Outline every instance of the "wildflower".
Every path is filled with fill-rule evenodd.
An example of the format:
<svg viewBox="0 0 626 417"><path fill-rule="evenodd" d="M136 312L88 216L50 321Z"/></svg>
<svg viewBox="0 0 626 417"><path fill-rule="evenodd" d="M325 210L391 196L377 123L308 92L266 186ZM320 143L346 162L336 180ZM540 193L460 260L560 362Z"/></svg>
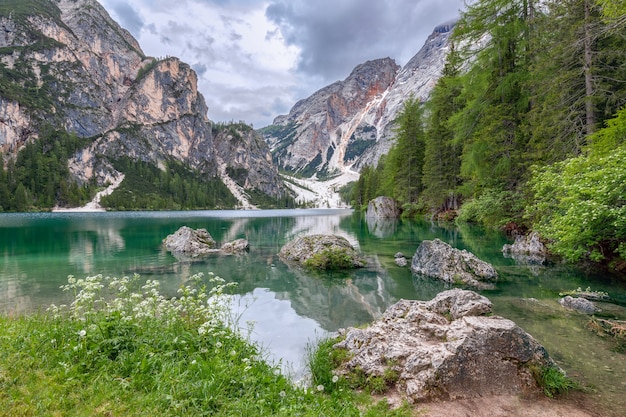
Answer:
<svg viewBox="0 0 626 417"><path fill-rule="evenodd" d="M324 391L324 386L320 384L320 385L317 386L317 391L321 392Z"/></svg>
<svg viewBox="0 0 626 417"><path fill-rule="evenodd" d="M340 378L336 375L334 375L332 379L333 384L334 383L337 383L339 379Z"/></svg>
<svg viewBox="0 0 626 417"><path fill-rule="evenodd" d="M236 356L236 354L237 354L235 350L233 350L230 352L230 356Z"/></svg>
<svg viewBox="0 0 626 417"><path fill-rule="evenodd" d="M283 398L286 396L286 392L283 390L284 391L280 391L279 395L282 399Z"/></svg>
<svg viewBox="0 0 626 417"><path fill-rule="evenodd" d="M196 363L198 362L194 359L195 360L192 360L191 364L194 365L198 364Z"/></svg>
<svg viewBox="0 0 626 417"><path fill-rule="evenodd" d="M86 335L86 330L83 329L79 331L78 334L81 337L85 337Z"/></svg>
<svg viewBox="0 0 626 417"><path fill-rule="evenodd" d="M218 341L219 342L216 342L215 346L217 347L215 348L220 348L222 347L222 343Z"/></svg>

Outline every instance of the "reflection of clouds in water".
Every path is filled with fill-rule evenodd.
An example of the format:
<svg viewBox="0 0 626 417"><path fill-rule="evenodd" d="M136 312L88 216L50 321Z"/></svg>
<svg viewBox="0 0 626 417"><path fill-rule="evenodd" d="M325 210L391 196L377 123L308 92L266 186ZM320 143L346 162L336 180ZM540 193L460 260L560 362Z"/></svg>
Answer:
<svg viewBox="0 0 626 417"><path fill-rule="evenodd" d="M255 288L252 293L236 296L233 300L233 312L239 319L239 327L246 330L246 323L250 321L254 322L250 338L254 342L259 344L263 351L270 353L269 362L276 362L282 358L281 366L284 372L291 372L296 380L304 376L305 368L305 358L307 346L314 343L317 339L326 335L319 325L315 320L298 315L292 307L291 301L277 299L274 292L263 288Z"/></svg>
<svg viewBox="0 0 626 417"><path fill-rule="evenodd" d="M359 243L355 233L350 233L340 228L340 223L345 216L331 215L333 216L309 216L297 217L295 225L286 235L286 240L290 240L300 235L325 234L331 234L341 236L347 239L352 246L357 249L359 248Z"/></svg>

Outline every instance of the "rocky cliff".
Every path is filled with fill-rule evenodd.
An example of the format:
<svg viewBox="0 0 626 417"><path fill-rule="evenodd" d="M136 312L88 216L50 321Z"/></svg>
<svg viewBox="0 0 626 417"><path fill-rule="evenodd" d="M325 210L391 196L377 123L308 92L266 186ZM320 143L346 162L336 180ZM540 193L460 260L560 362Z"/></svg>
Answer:
<svg viewBox="0 0 626 417"><path fill-rule="evenodd" d="M162 169L171 161L179 162L207 178L219 177L218 162L238 169L243 158L249 171L274 173L275 169L258 142L253 152L247 154L246 146L238 146L235 155L224 151L218 155L204 99L197 89L197 76L190 66L173 57L159 58L146 57L135 39L115 22L95 0L13 0L0 4L0 151L5 161L13 160L26 143L36 140L45 126L62 129L86 139L86 146L70 157L69 166L73 178L82 184L93 179L100 185L122 175L114 167L116 158L124 157L149 163ZM287 192L278 176L248 175L240 186L269 193L273 199Z"/></svg>
<svg viewBox="0 0 626 417"><path fill-rule="evenodd" d="M321 89L308 98L298 102L287 115L278 116L271 125L261 130L272 151L273 156L280 167L309 176L320 171L340 171L352 166L357 169L365 165L375 165L383 154L387 153L394 140L394 121L402 109L404 101L412 95L421 100L426 100L441 74L449 46L448 39L454 24L446 23L435 28L420 51L402 68L389 58L369 61L356 67L348 78Z"/></svg>

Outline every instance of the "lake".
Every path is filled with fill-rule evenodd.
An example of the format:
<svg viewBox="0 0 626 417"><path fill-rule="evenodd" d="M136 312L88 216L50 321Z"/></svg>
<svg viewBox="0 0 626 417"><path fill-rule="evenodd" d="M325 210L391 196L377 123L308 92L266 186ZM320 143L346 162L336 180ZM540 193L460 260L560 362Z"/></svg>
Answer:
<svg viewBox="0 0 626 417"><path fill-rule="evenodd" d="M282 362L283 368L298 377L302 375L306 350L316 340L342 327L363 325L380 316L387 307L402 298L428 300L447 287L441 282L414 276L409 269L395 266L394 253L401 252L410 258L422 240L438 238L460 249L466 249L496 267L502 280L493 289L480 292L493 301L495 313L513 320L539 340L562 368L585 385L593 387L591 393L601 405L614 410L626 410L626 361L623 353L614 352L612 343L593 334L586 327L588 317L562 308L558 303L559 292L590 287L595 291L606 291L616 302L612 304L600 303L604 316L626 320L626 284L611 274L588 271L558 262L546 266L529 264L504 257L501 251L503 244L510 243L503 233L466 225L460 227L415 221L369 221L351 210L310 209L294 210L153 212L0 214L0 312L11 314L26 313L46 308L50 303L61 304L69 300L59 287L66 283L69 274L79 277L98 274L113 276L138 274L147 279L159 279L164 292L172 294L194 274L211 272L229 281L237 282L233 308L243 329L253 322L250 338L261 344L271 359ZM276 256L282 245L298 235L328 233L344 236L366 256L369 267L354 271L326 273L311 272L286 265ZM238 256L215 255L199 262L182 262L161 248L161 240L184 225L194 228L206 228L219 244L243 237L250 242L250 253Z"/></svg>

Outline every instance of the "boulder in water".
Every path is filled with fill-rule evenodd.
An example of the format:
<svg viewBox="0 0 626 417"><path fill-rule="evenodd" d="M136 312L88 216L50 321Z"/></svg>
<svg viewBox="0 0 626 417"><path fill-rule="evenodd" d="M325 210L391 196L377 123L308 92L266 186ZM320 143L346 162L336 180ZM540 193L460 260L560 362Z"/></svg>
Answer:
<svg viewBox="0 0 626 417"><path fill-rule="evenodd" d="M449 283L463 284L481 288L490 287L484 281L496 281L499 276L492 265L479 259L471 253L464 250L453 248L448 244L438 239L431 241L426 240L421 243L412 259L411 270L415 273L439 279Z"/></svg>

